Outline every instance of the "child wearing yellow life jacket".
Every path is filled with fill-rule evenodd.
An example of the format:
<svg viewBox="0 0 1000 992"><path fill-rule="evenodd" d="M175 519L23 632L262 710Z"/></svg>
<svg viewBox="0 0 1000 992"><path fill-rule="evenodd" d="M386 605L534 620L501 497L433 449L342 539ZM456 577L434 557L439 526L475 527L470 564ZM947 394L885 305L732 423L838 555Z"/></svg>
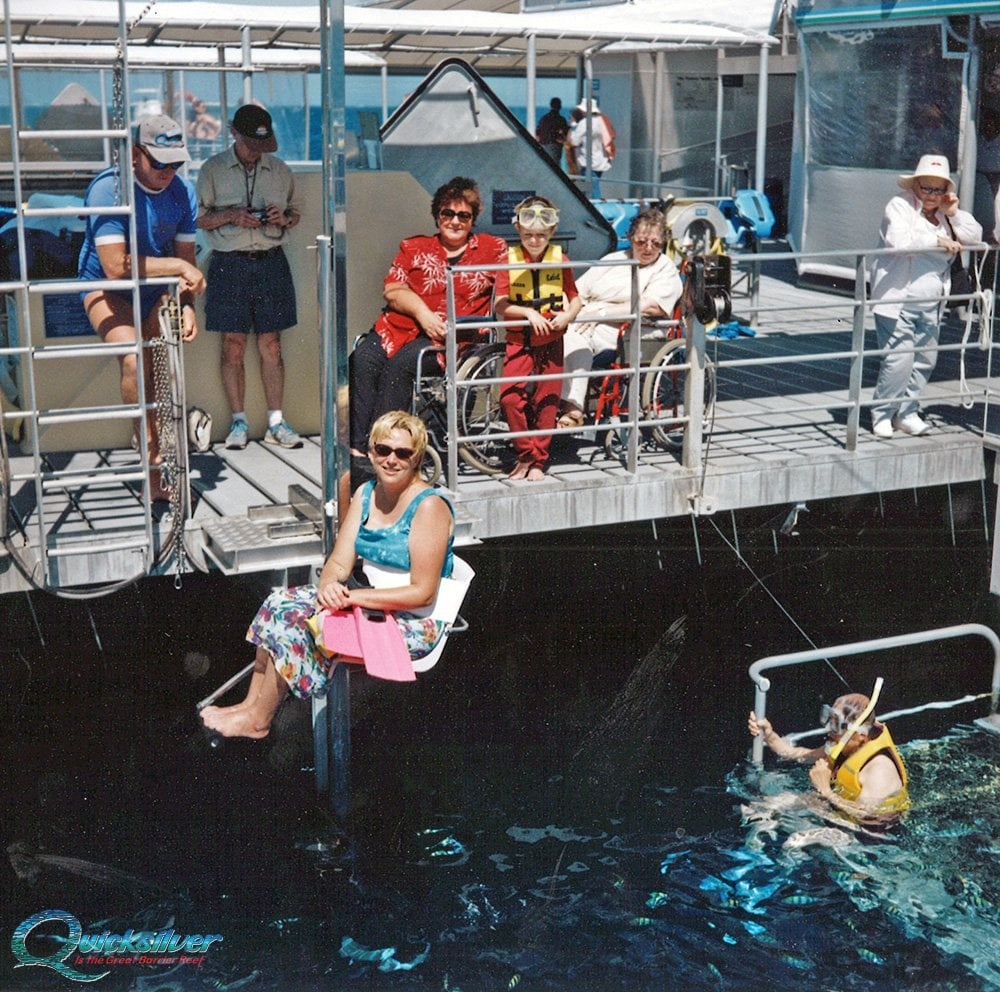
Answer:
<svg viewBox="0 0 1000 992"><path fill-rule="evenodd" d="M563 334L582 307L571 268L564 264L569 259L559 246L549 244L558 224L558 208L544 196L530 196L517 205L512 221L521 243L508 249L509 264L548 263L546 268L513 269L498 279L498 298L495 307L499 320L525 322L506 329L505 377L556 374L563 371ZM503 385L500 398L509 429L514 432L555 428L562 384L558 379L529 382L525 379ZM514 480L538 481L544 478L549 455L550 435L513 438L518 460L509 477ZM503 276L509 276L505 291Z"/></svg>

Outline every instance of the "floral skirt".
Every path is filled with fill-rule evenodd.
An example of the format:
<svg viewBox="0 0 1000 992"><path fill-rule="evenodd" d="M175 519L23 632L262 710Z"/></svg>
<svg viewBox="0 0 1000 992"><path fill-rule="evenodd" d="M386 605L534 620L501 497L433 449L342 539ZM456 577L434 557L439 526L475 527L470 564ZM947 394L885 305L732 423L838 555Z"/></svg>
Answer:
<svg viewBox="0 0 1000 992"><path fill-rule="evenodd" d="M317 585L310 584L298 587L274 589L267 598L250 624L246 637L247 641L266 650L273 660L279 674L287 683L291 692L300 699L326 694L330 676L338 659L326 657L318 648L305 622L316 612ZM447 625L441 621L400 612L393 614L403 635L411 659L416 660L429 654L441 639Z"/></svg>

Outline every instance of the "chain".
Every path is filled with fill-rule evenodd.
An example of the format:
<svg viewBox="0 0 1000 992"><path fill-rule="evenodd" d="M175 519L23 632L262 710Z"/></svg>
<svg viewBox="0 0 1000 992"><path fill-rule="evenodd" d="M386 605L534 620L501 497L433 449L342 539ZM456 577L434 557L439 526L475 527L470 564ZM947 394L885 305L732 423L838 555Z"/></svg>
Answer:
<svg viewBox="0 0 1000 992"><path fill-rule="evenodd" d="M169 295L161 306L159 313L160 336L151 339L153 382L161 463L160 468L163 485L169 488L172 519L170 539L167 543L174 548L177 556L177 585L184 566L184 549L181 537L184 524L184 496L188 481L185 477L184 468L185 461L181 446L186 443L180 374L181 320L181 308L175 295Z"/></svg>
<svg viewBox="0 0 1000 992"><path fill-rule="evenodd" d="M113 65L112 96L112 125L115 130L124 130L127 126L124 89L125 46L134 29L155 6L155 0L151 0L133 21L126 23L124 37L119 35L115 44L115 59ZM121 205L123 200L121 179L120 156L121 140L115 139L112 148L112 164L116 177L116 206Z"/></svg>

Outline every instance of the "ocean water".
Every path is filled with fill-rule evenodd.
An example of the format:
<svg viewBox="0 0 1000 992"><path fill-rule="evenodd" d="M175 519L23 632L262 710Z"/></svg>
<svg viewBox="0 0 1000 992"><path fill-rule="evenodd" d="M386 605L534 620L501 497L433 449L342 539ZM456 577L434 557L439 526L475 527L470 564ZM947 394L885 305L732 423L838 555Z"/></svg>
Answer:
<svg viewBox="0 0 1000 992"><path fill-rule="evenodd" d="M76 918L85 934L165 931L222 936L196 963L77 965L97 989L173 992L184 990L438 990L442 992L805 989L979 992L1000 987L996 953L1000 796L998 740L968 726L987 703L900 720L892 727L911 772L914 808L896 834L881 842L824 819L808 801L806 770L767 763L762 774L747 765L746 714L754 698L746 667L766 654L972 621L997 626L979 486L954 487L956 546L952 546L943 491L811 503L792 535L776 535L787 507L737 514L738 557L730 518L699 522L700 565L688 521L529 536L463 550L478 573L465 609L471 630L452 638L440 666L409 686L353 678L352 814L339 822L313 790L307 707L288 703L265 742L231 742L213 752L198 730L193 704L252 657L242 634L271 577L153 580L92 603L13 595L0 601L4 614L2 721L4 862L2 926L7 939L32 915L56 910ZM884 709L989 689L991 661L979 643L952 643L777 675L768 710L780 731L815 725L818 703L885 676ZM5 939L0 972L3 991L83 988L46 965L21 966ZM28 935L27 952L45 959L65 953L68 926L51 920Z"/></svg>

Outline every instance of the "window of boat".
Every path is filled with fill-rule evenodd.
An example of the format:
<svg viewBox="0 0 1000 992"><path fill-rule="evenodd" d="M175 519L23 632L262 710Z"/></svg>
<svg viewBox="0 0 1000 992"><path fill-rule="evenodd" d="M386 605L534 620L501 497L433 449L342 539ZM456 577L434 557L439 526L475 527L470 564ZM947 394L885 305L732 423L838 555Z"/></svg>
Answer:
<svg viewBox="0 0 1000 992"><path fill-rule="evenodd" d="M816 165L905 171L923 154L937 152L957 161L961 97L962 61L942 59L940 27L936 24L846 32L802 32L803 84L808 104L809 160Z"/></svg>

